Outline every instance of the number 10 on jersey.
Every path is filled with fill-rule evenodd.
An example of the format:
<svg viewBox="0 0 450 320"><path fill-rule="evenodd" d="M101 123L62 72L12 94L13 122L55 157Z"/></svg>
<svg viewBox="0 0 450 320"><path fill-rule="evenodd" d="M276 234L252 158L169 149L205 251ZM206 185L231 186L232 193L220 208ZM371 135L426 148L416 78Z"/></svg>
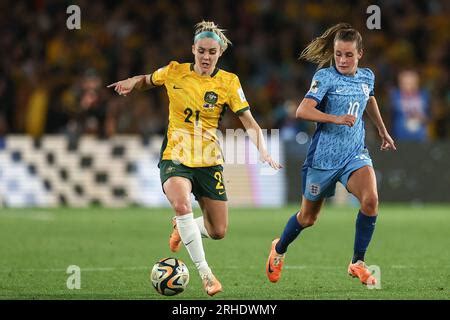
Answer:
<svg viewBox="0 0 450 320"><path fill-rule="evenodd" d="M349 102L349 105L348 114L352 115L356 117L358 117L358 112L360 104L356 101L357 102Z"/></svg>

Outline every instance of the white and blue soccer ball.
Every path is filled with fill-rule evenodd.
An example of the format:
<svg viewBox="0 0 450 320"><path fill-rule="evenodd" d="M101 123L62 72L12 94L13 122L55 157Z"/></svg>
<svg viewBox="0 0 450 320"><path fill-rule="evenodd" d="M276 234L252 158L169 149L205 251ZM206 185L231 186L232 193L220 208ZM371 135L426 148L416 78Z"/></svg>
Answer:
<svg viewBox="0 0 450 320"><path fill-rule="evenodd" d="M185 290L189 282L189 272L187 267L184 262L178 259L170 257L162 259L155 264L152 269L150 277L152 285L156 290L156 291L162 295L169 296L177 295Z"/></svg>

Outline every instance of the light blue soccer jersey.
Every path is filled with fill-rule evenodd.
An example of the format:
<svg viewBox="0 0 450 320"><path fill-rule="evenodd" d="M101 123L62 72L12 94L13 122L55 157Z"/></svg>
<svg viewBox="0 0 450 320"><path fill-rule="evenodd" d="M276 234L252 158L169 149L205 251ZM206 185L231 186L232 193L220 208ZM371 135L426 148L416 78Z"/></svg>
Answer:
<svg viewBox="0 0 450 320"><path fill-rule="evenodd" d="M331 66L317 71L314 76L310 88L305 97L313 99L318 102L317 108L321 111L328 114L339 115L351 114L356 117L356 121L353 127L328 123L318 123L309 148L305 165L311 167L318 169L336 169L344 167L351 159L364 151L365 147L365 132L364 123L362 116L370 96L374 95L374 74L369 68L358 68L355 76L347 76L339 73L335 67Z"/></svg>

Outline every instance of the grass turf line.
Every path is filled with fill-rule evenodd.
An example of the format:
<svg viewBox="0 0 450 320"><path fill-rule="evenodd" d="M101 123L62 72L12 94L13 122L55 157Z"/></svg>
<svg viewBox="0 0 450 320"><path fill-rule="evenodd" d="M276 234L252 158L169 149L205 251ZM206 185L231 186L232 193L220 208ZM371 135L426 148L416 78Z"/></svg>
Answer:
<svg viewBox="0 0 450 320"><path fill-rule="evenodd" d="M449 299L450 289L450 259L448 229L450 222L450 207L441 205L414 207L406 205L383 205L380 209L376 230L366 258L367 264L381 267L381 290L369 290L345 273L352 254L356 208L326 206L314 227L304 230L299 238L289 247L281 280L276 285L267 281L264 268L271 240L279 235L287 220L298 208L292 207L265 209L230 209L228 234L222 241L204 240L207 260L224 287L224 292L211 299ZM113 209L1 209L0 218L0 299L210 299L202 290L198 275L184 247L176 255L168 249L167 241L171 228L170 220L172 214L170 209L145 209L141 208ZM158 259L174 256L183 260L190 270L190 282L186 292L174 297L162 297L152 288L149 281L149 270ZM81 290L69 290L66 286L67 275L66 270L69 265L78 265L81 269Z"/></svg>

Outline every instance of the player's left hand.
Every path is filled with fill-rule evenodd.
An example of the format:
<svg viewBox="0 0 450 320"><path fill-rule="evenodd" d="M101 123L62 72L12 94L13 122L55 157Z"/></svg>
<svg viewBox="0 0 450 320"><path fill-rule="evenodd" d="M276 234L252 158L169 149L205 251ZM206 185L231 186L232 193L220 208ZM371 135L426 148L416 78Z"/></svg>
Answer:
<svg viewBox="0 0 450 320"><path fill-rule="evenodd" d="M396 147L394 141L388 133L387 132L385 133L380 135L382 140L382 142L380 150L385 151L392 150L396 150Z"/></svg>
<svg viewBox="0 0 450 320"><path fill-rule="evenodd" d="M268 163L273 169L277 170L282 168L282 165L278 163L274 160L272 158L269 153L262 153L260 157L262 163Z"/></svg>

